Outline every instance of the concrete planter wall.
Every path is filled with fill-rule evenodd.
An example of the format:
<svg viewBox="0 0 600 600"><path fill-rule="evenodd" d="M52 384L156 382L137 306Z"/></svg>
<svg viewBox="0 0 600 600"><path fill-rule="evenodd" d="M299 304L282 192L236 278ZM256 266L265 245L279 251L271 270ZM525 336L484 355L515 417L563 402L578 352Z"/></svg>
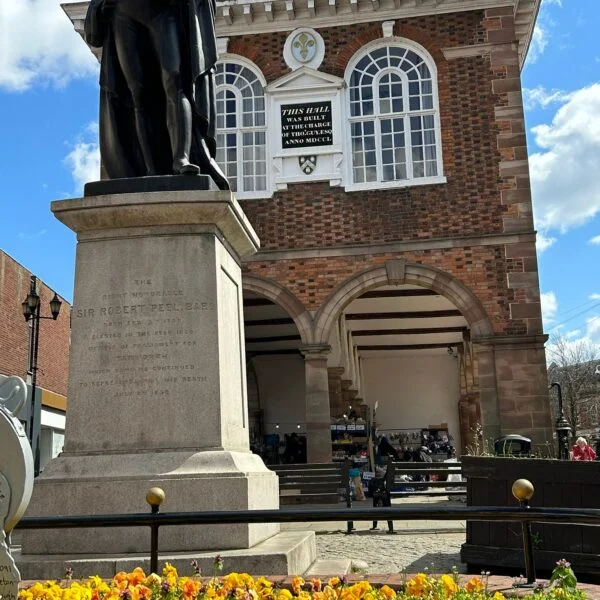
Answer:
<svg viewBox="0 0 600 600"><path fill-rule="evenodd" d="M576 462L523 458L475 457L463 456L461 460L463 476L467 478L467 506L504 506L513 507L518 505L511 492L512 483L519 478L529 479L535 487L535 492L530 504L535 507L600 508L600 462ZM541 573L550 572L558 559L565 558L571 562L577 575L584 575L589 579L600 578L600 527L548 524L533 524L532 528L536 569ZM461 560L469 565L470 570L512 571L518 574L524 572L521 525L517 523L489 522L467 522L467 540L461 550Z"/></svg>

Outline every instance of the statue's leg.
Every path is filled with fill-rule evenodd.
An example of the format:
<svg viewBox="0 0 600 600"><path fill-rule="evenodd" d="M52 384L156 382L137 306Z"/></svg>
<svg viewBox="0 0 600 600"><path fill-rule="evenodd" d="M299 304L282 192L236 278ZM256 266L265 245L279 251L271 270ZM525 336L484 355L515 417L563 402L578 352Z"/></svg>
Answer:
<svg viewBox="0 0 600 600"><path fill-rule="evenodd" d="M113 22L115 41L119 63L132 96L134 107L136 132L146 169L146 175L156 175L156 169L152 149L150 131L147 112L145 108L146 99L144 79L144 72L140 50L142 46L139 39L142 33L140 25L127 17L116 15Z"/></svg>
<svg viewBox="0 0 600 600"><path fill-rule="evenodd" d="M192 134L192 110L190 102L183 90L181 71L181 64L180 41L175 16L169 11L153 22L154 42L158 52L161 66L161 75L166 98L166 112L167 126L170 138L173 158L173 173L178 174L198 174L200 170L198 166L190 163L190 153Z"/></svg>

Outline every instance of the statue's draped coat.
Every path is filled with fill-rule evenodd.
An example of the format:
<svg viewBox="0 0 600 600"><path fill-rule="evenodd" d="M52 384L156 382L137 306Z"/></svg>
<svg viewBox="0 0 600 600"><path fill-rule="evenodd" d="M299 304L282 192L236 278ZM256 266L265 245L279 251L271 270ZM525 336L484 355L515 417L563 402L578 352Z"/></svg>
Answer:
<svg viewBox="0 0 600 600"><path fill-rule="evenodd" d="M85 40L89 45L102 48L100 80L100 148L103 166L110 179L145 175L145 168L135 132L133 101L119 64L111 24L110 15L103 12L103 0L91 0L85 22ZM175 0L181 35L181 73L186 94L192 103L193 119L190 162L198 164L197 149L201 139L205 140L212 156L216 153L215 131L214 68L217 58L216 37L214 32L215 14L215 0ZM155 162L158 174L171 174L173 158L166 123L166 102L161 80L160 68L150 49L138 48L138 52L149 59L144 63L146 95L153 100L148 107L148 122L152 123L151 136L151 146L155 153Z"/></svg>

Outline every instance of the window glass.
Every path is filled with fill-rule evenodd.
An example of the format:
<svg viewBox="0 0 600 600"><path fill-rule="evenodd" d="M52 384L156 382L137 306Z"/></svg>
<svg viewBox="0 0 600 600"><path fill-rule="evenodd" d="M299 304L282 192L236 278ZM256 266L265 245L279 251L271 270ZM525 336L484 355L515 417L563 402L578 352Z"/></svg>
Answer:
<svg viewBox="0 0 600 600"><path fill-rule="evenodd" d="M264 92L261 82L252 70L236 63L219 63L217 67L215 80L217 87L216 99L217 121L217 152L216 159L226 175L233 190L241 194L245 192L262 192L267 190L266 142L266 125Z"/></svg>
<svg viewBox="0 0 600 600"><path fill-rule="evenodd" d="M434 89L430 66L417 52L397 45L376 48L360 58L349 77L349 87L348 91L352 156L352 179L354 184L383 183L428 177L435 177L439 174Z"/></svg>

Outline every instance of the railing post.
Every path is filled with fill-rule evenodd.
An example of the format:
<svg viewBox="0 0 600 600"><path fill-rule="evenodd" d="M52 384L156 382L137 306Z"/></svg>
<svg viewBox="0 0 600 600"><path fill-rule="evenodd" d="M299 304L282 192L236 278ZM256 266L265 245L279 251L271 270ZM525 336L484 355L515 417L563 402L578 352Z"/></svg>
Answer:
<svg viewBox="0 0 600 600"><path fill-rule="evenodd" d="M536 581L536 575L531 532L531 522L528 520L522 520L523 548L527 581L527 586L533 586ZM529 501L533 495L534 491L534 487L532 483L525 479L519 479L514 482L512 488L513 496L518 500L521 507L527 511L530 509Z"/></svg>
<svg viewBox="0 0 600 600"><path fill-rule="evenodd" d="M345 492L346 506L348 508L352 508L351 492L349 472L349 464L348 460L344 460L342 464L341 470L342 476L342 481L344 485ZM346 534L351 534L354 530L354 521L347 521L347 527Z"/></svg>
<svg viewBox="0 0 600 600"><path fill-rule="evenodd" d="M151 533L150 562L150 573L158 573L158 545L159 523L154 523L150 525ZM165 493L161 488L155 487L149 490L146 495L146 501L151 507L151 514L158 514L160 506L165 498Z"/></svg>

